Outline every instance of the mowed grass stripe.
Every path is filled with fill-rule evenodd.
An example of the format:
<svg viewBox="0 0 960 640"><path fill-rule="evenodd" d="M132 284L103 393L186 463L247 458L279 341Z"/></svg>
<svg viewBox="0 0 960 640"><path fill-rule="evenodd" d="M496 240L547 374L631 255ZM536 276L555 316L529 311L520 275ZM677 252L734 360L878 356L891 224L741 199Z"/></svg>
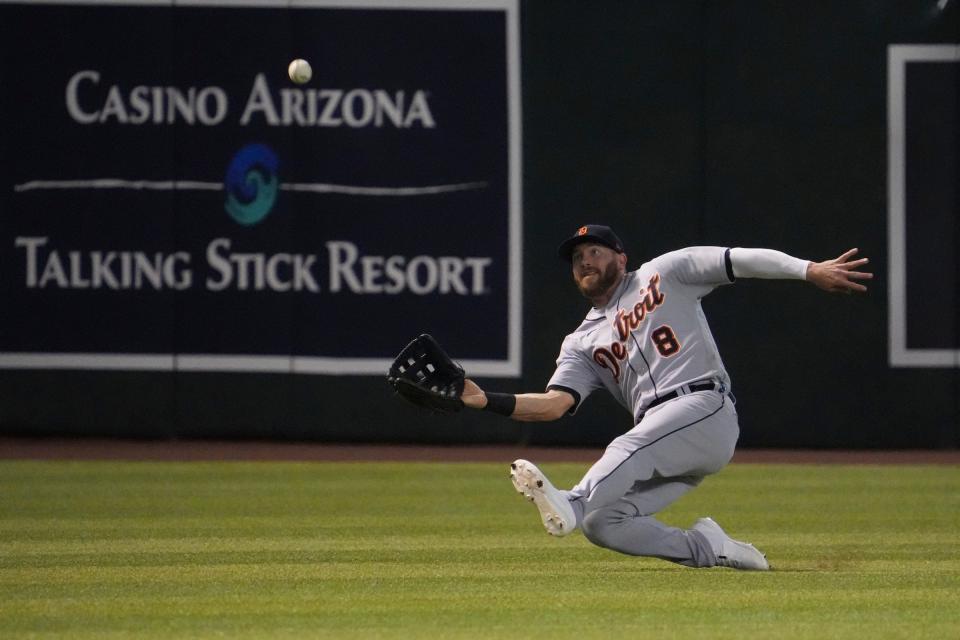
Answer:
<svg viewBox="0 0 960 640"><path fill-rule="evenodd" d="M505 465L396 463L198 463L0 462L0 637L266 637L395 638L450 637L606 638L624 635L641 638L907 638L960 637L960 470L947 466L880 467L733 465L664 512L665 521L685 527L702 515L712 515L735 536L752 541L767 552L776 570L766 574L688 569L657 560L626 557L591 546L580 534L557 540L542 532L535 510L513 493ZM549 464L543 466L559 486L574 484L587 465Z"/></svg>

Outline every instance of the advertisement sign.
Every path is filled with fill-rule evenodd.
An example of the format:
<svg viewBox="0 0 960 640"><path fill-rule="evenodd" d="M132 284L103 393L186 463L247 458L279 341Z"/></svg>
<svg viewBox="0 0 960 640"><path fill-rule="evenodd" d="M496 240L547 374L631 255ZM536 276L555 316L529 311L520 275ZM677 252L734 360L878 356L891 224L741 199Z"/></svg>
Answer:
<svg viewBox="0 0 960 640"><path fill-rule="evenodd" d="M515 1L350 2L202 2L0 3L0 78L0 367L382 374L403 345L421 332L431 333L475 375L520 375L521 200L518 11ZM287 76L288 63L298 57L310 62L313 77L300 85Z"/></svg>

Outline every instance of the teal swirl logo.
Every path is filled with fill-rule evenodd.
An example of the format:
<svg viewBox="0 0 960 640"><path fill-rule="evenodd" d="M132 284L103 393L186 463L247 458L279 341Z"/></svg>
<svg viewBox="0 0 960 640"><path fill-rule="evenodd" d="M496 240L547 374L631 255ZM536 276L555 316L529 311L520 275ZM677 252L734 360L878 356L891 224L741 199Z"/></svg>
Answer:
<svg viewBox="0 0 960 640"><path fill-rule="evenodd" d="M260 222L271 210L276 200L279 184L277 175L279 162L276 154L268 147L262 144L250 144L241 148L233 157L228 167L225 184L227 194L225 209L232 218L240 224L248 226Z"/></svg>

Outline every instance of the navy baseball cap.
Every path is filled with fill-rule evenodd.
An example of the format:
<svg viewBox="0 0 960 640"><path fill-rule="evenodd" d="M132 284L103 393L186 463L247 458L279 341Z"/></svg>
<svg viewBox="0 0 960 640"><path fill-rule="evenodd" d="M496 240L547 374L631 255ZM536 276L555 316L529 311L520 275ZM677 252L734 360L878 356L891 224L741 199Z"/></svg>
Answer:
<svg viewBox="0 0 960 640"><path fill-rule="evenodd" d="M587 242L594 242L608 247L619 253L624 253L623 244L610 227L602 225L589 224L580 227L573 236L564 241L558 248L558 256L568 262L572 262L572 254L576 245Z"/></svg>

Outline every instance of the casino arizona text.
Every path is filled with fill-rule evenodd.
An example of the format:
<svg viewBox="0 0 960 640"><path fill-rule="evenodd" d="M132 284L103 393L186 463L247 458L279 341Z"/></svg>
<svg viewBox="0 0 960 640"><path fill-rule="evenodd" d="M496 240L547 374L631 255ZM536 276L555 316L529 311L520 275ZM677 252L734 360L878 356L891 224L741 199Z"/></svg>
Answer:
<svg viewBox="0 0 960 640"><path fill-rule="evenodd" d="M330 127L345 127L354 128L391 126L399 129L436 127L427 92L420 89L414 91L354 88L350 89L326 88L284 88L272 93L265 73L258 73L255 77L239 120L242 127L259 121L269 126ZM153 86L139 85L126 89L116 84L102 87L100 71L83 70L75 73L67 83L65 90L66 109L71 118L80 124L171 125L179 122L190 125L216 126L224 122L230 112L230 99L226 90L218 86L193 87Z"/></svg>

